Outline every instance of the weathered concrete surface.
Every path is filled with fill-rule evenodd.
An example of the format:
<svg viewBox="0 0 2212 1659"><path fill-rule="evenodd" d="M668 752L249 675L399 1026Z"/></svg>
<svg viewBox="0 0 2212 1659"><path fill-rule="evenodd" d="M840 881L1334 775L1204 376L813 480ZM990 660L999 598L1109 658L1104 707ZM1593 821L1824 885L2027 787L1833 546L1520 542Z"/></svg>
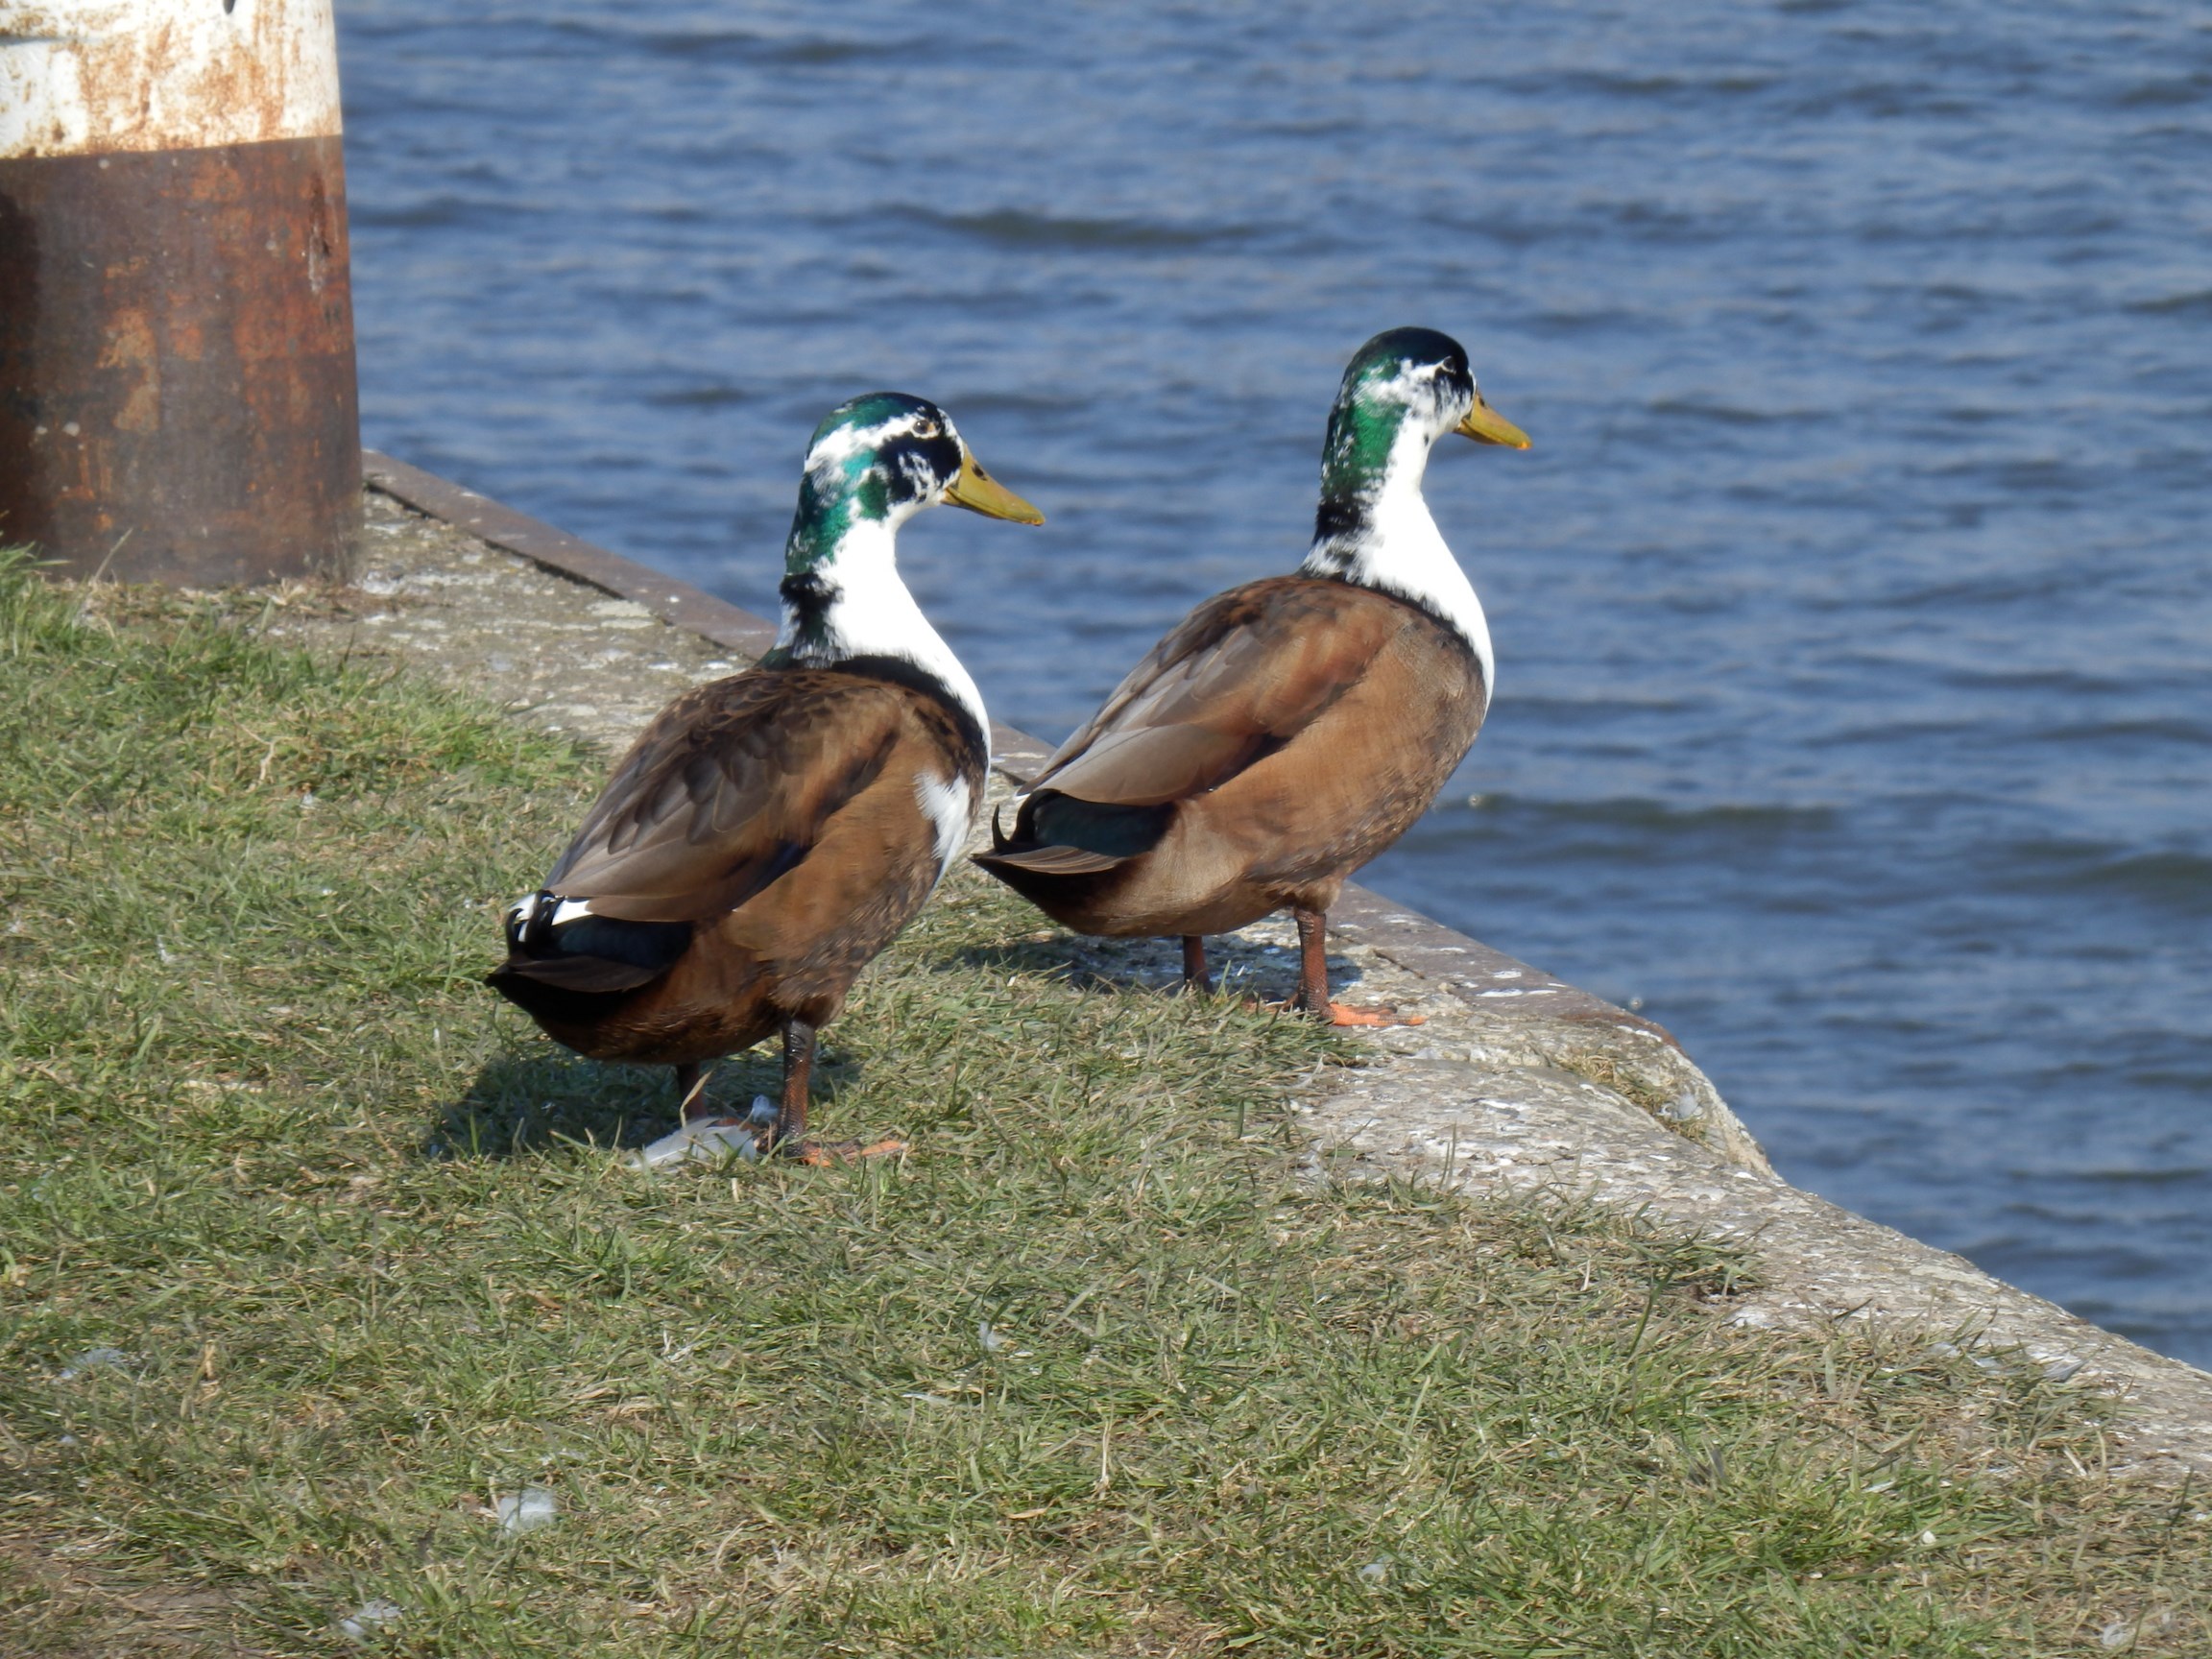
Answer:
<svg viewBox="0 0 2212 1659"><path fill-rule="evenodd" d="M273 637L397 659L441 680L492 698L539 728L618 750L651 715L687 686L738 671L750 659L663 622L643 606L556 575L373 490L364 493L364 534L356 574L350 587L290 586L272 590L276 603L266 631Z"/></svg>
<svg viewBox="0 0 2212 1659"><path fill-rule="evenodd" d="M1587 1195L1743 1246L1761 1280L1731 1315L1750 1326L1881 1319L2100 1386L2127 1403L2114 1418L2114 1467L2165 1477L2212 1474L2212 1377L2155 1355L1990 1277L1969 1264L1782 1183L1707 1079L1661 1028L1370 894L1353 892L1334 919L1334 969L1345 1001L1389 1007L1422 1022L1358 1034L1373 1063L1330 1076L1323 1091L1294 1106L1313 1130L1309 1168L1314 1179L1402 1177L1482 1192L1530 1190ZM539 726L615 748L679 688L740 667L747 653L691 631L759 646L761 622L595 548L590 586L543 569L581 542L374 456L368 470L531 552L526 559L371 491L368 543L356 588L283 589L269 631L314 644L388 655L499 700ZM1229 987L1279 998L1291 988L1295 956L1289 925L1274 920L1221 943L1215 954ZM1074 966L1123 982L1169 985L1180 970L1170 942L1067 942ZM1043 757L1035 739L997 728L995 793L1001 795ZM669 609L684 612L685 628L659 619Z"/></svg>

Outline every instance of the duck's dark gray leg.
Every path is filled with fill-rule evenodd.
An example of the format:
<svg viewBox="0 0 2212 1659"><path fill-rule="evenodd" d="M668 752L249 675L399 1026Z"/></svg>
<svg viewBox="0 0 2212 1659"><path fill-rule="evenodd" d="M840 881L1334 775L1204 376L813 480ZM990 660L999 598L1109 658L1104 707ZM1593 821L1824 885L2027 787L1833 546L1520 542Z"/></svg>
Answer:
<svg viewBox="0 0 2212 1659"><path fill-rule="evenodd" d="M1326 918L1323 912L1294 906L1292 913L1301 947L1301 972L1299 988L1289 1005L1294 1009L1326 1021L1333 1018L1329 990L1326 957Z"/></svg>
<svg viewBox="0 0 2212 1659"><path fill-rule="evenodd" d="M1205 937L1201 935L1183 935L1181 939L1183 958L1183 975L1186 986L1201 992L1212 992L1213 986L1208 970Z"/></svg>

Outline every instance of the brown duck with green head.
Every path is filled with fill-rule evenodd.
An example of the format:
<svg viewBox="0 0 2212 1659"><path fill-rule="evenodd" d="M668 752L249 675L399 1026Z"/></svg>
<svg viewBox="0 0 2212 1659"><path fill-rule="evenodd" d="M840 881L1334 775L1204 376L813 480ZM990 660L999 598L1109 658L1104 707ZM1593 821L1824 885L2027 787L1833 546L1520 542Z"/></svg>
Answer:
<svg viewBox="0 0 2212 1659"><path fill-rule="evenodd" d="M755 667L680 696L638 737L543 884L507 912L508 957L489 981L558 1041L592 1059L667 1064L677 1070L680 1129L645 1151L651 1165L709 1150L769 1148L813 1163L895 1146L822 1146L805 1136L816 1031L836 1017L855 977L917 913L962 848L982 795L990 726L975 685L913 600L895 567L896 532L914 514L940 501L1034 525L1043 516L983 472L944 410L921 398L884 392L836 408L812 436L787 547L778 644ZM784 1059L781 1102L756 1101L749 1119L710 1117L701 1109L704 1065L781 1033Z"/></svg>
<svg viewBox="0 0 2212 1659"><path fill-rule="evenodd" d="M1491 643L1481 605L1429 513L1420 488L1432 443L1453 431L1484 444L1527 448L1528 439L1484 401L1460 345L1434 330L1401 327L1370 339L1347 367L1327 428L1313 545L1296 573L1252 582L1208 600L1165 637L1042 769L977 863L1068 927L1098 936L1181 936L1187 980L1206 986L1205 937L1290 909L1303 951L1294 1006L1320 1018L1375 1022L1330 1000L1324 919L1351 873L1393 843L1428 806L1476 739L1495 683Z"/></svg>

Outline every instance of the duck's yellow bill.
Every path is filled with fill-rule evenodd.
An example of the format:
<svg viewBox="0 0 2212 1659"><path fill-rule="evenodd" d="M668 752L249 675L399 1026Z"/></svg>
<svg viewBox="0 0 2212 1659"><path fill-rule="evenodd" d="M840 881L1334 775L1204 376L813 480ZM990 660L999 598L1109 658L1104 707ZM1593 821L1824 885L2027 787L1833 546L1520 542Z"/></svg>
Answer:
<svg viewBox="0 0 2212 1659"><path fill-rule="evenodd" d="M1525 449L1530 448L1530 441L1521 429L1499 415L1478 395L1477 401L1466 417L1454 429L1476 442Z"/></svg>
<svg viewBox="0 0 2212 1659"><path fill-rule="evenodd" d="M1045 523L1045 517L1038 509L993 479L964 448L960 474L946 488L944 500L992 517L1036 525Z"/></svg>

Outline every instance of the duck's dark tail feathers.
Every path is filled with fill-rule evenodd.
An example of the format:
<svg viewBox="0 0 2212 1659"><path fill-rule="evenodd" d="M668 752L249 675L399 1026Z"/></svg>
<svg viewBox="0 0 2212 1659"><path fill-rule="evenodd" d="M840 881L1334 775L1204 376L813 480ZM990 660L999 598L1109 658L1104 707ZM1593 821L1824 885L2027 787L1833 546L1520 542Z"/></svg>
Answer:
<svg viewBox="0 0 2212 1659"><path fill-rule="evenodd" d="M582 903L544 890L521 900L506 913L509 958L486 977L488 984L529 1013L554 1012L556 1005L572 1010L578 998L622 993L649 983L664 974L690 946L692 923L637 922L593 914Z"/></svg>
<svg viewBox="0 0 2212 1659"><path fill-rule="evenodd" d="M974 863L994 873L1020 871L1042 877L1092 875L1115 869L1127 860L1077 848L1049 846L1021 851L981 853L972 855Z"/></svg>
<svg viewBox="0 0 2212 1659"><path fill-rule="evenodd" d="M1086 878L1103 876L1157 846L1173 820L1175 804L1141 805L1092 802L1044 789L1021 800L1012 832L1005 831L995 809L993 820L993 851L973 855L974 863L1035 902L1069 884L1090 886Z"/></svg>

